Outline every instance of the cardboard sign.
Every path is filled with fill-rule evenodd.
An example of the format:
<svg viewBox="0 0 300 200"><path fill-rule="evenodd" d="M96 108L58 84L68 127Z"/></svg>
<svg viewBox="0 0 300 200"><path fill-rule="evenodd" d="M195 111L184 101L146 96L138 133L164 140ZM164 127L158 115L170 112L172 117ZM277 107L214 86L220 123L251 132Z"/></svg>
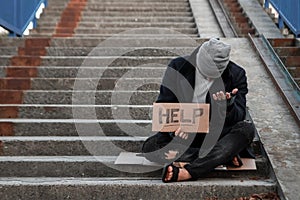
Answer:
<svg viewBox="0 0 300 200"><path fill-rule="evenodd" d="M152 127L152 131L168 132L172 132L176 130L181 126L182 131L186 132L190 132L209 133L209 104L185 103L154 103L153 106Z"/></svg>

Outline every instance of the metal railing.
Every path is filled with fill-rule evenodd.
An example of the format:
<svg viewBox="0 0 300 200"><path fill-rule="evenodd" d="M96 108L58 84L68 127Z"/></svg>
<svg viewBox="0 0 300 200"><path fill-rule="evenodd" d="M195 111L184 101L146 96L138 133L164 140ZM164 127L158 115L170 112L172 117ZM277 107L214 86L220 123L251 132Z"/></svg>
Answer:
<svg viewBox="0 0 300 200"><path fill-rule="evenodd" d="M0 0L0 26L1 26L6 29L10 32L10 36L21 36L29 34L29 29L35 28L36 26L36 22L42 12L43 8L47 7L47 0Z"/></svg>
<svg viewBox="0 0 300 200"><path fill-rule="evenodd" d="M265 8L269 8L269 4L271 4L277 12L279 14L278 23L280 29L284 28L284 24L286 24L293 33L298 37L300 36L300 1L298 0L265 0L265 4L264 6Z"/></svg>

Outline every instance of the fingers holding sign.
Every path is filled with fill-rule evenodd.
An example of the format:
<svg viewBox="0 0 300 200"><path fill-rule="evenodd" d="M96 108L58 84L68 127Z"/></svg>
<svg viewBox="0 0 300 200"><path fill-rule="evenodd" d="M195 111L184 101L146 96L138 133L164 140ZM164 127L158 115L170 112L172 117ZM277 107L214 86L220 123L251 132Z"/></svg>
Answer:
<svg viewBox="0 0 300 200"><path fill-rule="evenodd" d="M186 140L187 138L188 140L188 133L182 131L180 127L175 131L175 136L179 137Z"/></svg>

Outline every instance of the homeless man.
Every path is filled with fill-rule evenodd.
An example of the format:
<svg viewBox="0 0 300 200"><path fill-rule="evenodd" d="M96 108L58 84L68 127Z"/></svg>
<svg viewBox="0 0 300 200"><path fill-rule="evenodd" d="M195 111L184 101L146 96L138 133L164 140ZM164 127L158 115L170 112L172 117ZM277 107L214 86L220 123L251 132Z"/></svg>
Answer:
<svg viewBox="0 0 300 200"><path fill-rule="evenodd" d="M213 38L205 42L199 47L189 56L176 58L171 61L164 75L160 89L160 93L156 102L161 103L205 103L210 104L210 112L209 133L188 133L184 132L179 128L174 132L159 132L147 139L143 144L142 151L146 158L154 162L168 164L163 168L162 182L169 182L191 180L195 180L202 177L215 168L220 165L229 165L238 167L242 165L240 156L254 157L248 149L254 137L254 126L249 120L244 120L246 115L246 107L247 81L245 70L233 62L229 60L231 46L217 39Z"/></svg>

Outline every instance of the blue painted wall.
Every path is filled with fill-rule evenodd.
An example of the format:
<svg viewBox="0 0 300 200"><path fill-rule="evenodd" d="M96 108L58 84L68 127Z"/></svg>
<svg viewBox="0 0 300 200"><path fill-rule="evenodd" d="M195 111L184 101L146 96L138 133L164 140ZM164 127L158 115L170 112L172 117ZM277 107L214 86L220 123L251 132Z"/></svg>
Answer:
<svg viewBox="0 0 300 200"><path fill-rule="evenodd" d="M0 0L0 25L10 31L12 35L17 35L22 37L23 33L31 21L33 22L34 26L36 25L36 21L35 14L38 9L43 2L47 6L47 0Z"/></svg>

